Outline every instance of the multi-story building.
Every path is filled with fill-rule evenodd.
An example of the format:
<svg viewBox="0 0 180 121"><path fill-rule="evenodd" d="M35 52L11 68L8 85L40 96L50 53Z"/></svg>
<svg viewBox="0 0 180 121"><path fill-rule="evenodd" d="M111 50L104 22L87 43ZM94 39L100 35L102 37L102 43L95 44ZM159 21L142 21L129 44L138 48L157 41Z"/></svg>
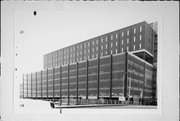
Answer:
<svg viewBox="0 0 180 121"><path fill-rule="evenodd" d="M120 53L128 51L132 52L143 59L152 63L153 59L154 51L153 49L154 45L153 46L155 36L156 34L150 26L145 22L142 22L137 24L123 28L97 37L78 43L64 48L44 55L44 69L55 67L61 65L63 65L81 61L89 59L91 59L108 55Z"/></svg>
<svg viewBox="0 0 180 121"><path fill-rule="evenodd" d="M157 77L157 60L158 46L158 40L157 42L158 38L157 34L155 34L154 39L154 48L153 63L153 94L152 94L154 99L158 98L157 97L157 81L156 83ZM158 27L157 22L154 22L149 24L152 29L157 33L158 31Z"/></svg>
<svg viewBox="0 0 180 121"><path fill-rule="evenodd" d="M59 100L67 102L67 104L71 104L74 100L78 105L78 101L89 103L103 101L119 101L124 97L130 96L134 98L134 103L139 102L139 99L143 99L145 104L152 99L153 93L153 75L154 69L153 65L154 55L154 44L156 33L146 22L143 22L130 26L93 38L44 55L44 69L38 72L23 75L23 81L21 93L23 98L38 99Z"/></svg>

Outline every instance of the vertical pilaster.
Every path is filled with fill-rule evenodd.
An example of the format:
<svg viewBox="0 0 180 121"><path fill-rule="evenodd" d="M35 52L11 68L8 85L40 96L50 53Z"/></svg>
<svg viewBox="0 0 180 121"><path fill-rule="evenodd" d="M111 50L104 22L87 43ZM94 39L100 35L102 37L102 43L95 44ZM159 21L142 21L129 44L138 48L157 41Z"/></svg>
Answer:
<svg viewBox="0 0 180 121"><path fill-rule="evenodd" d="M146 76L145 78L146 74L145 71L146 73L146 65L144 61L144 79L143 88L142 99L143 97L142 101L142 105L144 105L144 101L145 91L145 86ZM143 60L145 60L145 51L143 55Z"/></svg>
<svg viewBox="0 0 180 121"><path fill-rule="evenodd" d="M35 88L36 92L36 99L37 97L37 71L36 73L36 84L35 82L36 86L36 90Z"/></svg>
<svg viewBox="0 0 180 121"><path fill-rule="evenodd" d="M88 66L88 60L86 60L86 99L88 99L88 68L89 64Z"/></svg>
<svg viewBox="0 0 180 121"><path fill-rule="evenodd" d="M42 98L42 69L41 71L41 100Z"/></svg>
<svg viewBox="0 0 180 121"><path fill-rule="evenodd" d="M63 98L62 97L62 66L60 64L60 83L59 81L60 85L60 100ZM60 102L60 106L61 105L61 101Z"/></svg>
<svg viewBox="0 0 180 121"><path fill-rule="evenodd" d="M110 99L112 99L112 60L113 58L112 57L114 56L110 55Z"/></svg>
<svg viewBox="0 0 180 121"><path fill-rule="evenodd" d="M28 74L26 74L27 78L27 99L28 97Z"/></svg>
<svg viewBox="0 0 180 121"><path fill-rule="evenodd" d="M33 96L32 91L33 93L32 88L32 72L31 74L31 98L33 98Z"/></svg>
<svg viewBox="0 0 180 121"><path fill-rule="evenodd" d="M133 64L131 72L131 87L130 88L132 89L132 93L131 94L133 98L134 96L134 80L135 76L134 78L135 65L135 57L133 57Z"/></svg>
<svg viewBox="0 0 180 121"><path fill-rule="evenodd" d="M54 85L55 80L54 82L55 76L55 68L53 66L53 101L54 99L54 94L55 92L54 89L55 88Z"/></svg>
<svg viewBox="0 0 180 121"><path fill-rule="evenodd" d="M76 97L78 100L78 63L77 61L76 68Z"/></svg>
<svg viewBox="0 0 180 121"><path fill-rule="evenodd" d="M23 99L24 97L24 73L23 76L23 86L22 84L23 92Z"/></svg>
<svg viewBox="0 0 180 121"><path fill-rule="evenodd" d="M99 99L99 63L100 65L99 60L99 56L97 59L97 99Z"/></svg>
<svg viewBox="0 0 180 121"><path fill-rule="evenodd" d="M69 99L69 63L68 66L68 96L67 94L68 98L68 106L70 102L69 101L70 97Z"/></svg>
<svg viewBox="0 0 180 121"><path fill-rule="evenodd" d="M46 75L46 81L47 79L46 83L47 81L46 85L47 83L47 88L46 93L47 91L47 95L46 100L48 97L48 70L47 68Z"/></svg>
<svg viewBox="0 0 180 121"><path fill-rule="evenodd" d="M127 88L128 90L127 85L127 83L128 79L127 81L128 74L127 76L128 66L128 53L126 51L125 56L125 68L124 81L124 97L127 97Z"/></svg>

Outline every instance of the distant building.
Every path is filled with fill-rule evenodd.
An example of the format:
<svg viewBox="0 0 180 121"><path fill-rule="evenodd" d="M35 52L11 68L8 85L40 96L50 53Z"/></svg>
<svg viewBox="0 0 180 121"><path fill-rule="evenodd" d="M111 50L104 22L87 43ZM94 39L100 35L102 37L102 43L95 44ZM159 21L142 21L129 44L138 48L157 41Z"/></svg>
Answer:
<svg viewBox="0 0 180 121"><path fill-rule="evenodd" d="M64 103L71 104L78 104L79 100L82 105L83 101L84 101L89 103L103 101L101 102L114 101L118 102L121 99L130 96L134 98L134 104L138 103L140 98L143 98L143 104L148 104L153 97L154 85L156 80L153 76L156 72L153 65L155 62L154 56L155 54L154 48L157 34L146 22L143 22L130 26L93 38L44 55L44 69L38 72L27 74L23 74L23 80L21 97L26 98L34 99L53 100L60 100Z"/></svg>

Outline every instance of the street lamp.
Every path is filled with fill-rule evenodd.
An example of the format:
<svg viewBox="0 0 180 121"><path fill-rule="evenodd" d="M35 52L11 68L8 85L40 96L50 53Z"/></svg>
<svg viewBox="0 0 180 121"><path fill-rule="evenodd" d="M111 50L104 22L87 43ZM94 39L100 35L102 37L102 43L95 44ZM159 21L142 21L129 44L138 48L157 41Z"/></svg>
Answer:
<svg viewBox="0 0 180 121"><path fill-rule="evenodd" d="M129 97L131 95L130 91L131 93L131 75L130 73L130 77L129 86ZM130 72L133 73L134 73L135 70L132 70L131 68Z"/></svg>
<svg viewBox="0 0 180 121"><path fill-rule="evenodd" d="M129 71L125 72L121 72L121 74L123 77L123 81L125 81L125 74L129 73ZM129 97L131 93L130 94L131 84L131 73L130 75L129 88L128 86L129 90ZM133 71L131 67L130 72L133 73L134 73L134 69ZM124 99L126 98L125 96ZM124 83L123 82L123 84L124 84ZM119 96L119 98L120 98L120 97Z"/></svg>

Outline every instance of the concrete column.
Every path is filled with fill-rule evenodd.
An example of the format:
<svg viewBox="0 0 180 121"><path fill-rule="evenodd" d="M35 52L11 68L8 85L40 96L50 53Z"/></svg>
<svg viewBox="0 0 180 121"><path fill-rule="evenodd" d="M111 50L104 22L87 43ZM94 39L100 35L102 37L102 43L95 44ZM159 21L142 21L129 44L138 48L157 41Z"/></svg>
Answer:
<svg viewBox="0 0 180 121"><path fill-rule="evenodd" d="M23 76L23 86L22 84L23 92L23 99L24 97L24 73Z"/></svg>
<svg viewBox="0 0 180 121"><path fill-rule="evenodd" d="M36 86L36 99L37 97L37 71L36 74L36 84L35 82Z"/></svg>
<svg viewBox="0 0 180 121"><path fill-rule="evenodd" d="M78 100L78 61L76 64L76 97Z"/></svg>
<svg viewBox="0 0 180 121"><path fill-rule="evenodd" d="M112 61L113 57L114 56L110 55L110 99L112 99Z"/></svg>
<svg viewBox="0 0 180 121"><path fill-rule="evenodd" d="M53 101L54 99L54 92L55 94L54 88L55 86L54 85L55 73L55 68L53 66Z"/></svg>
<svg viewBox="0 0 180 121"><path fill-rule="evenodd" d="M42 98L42 69L41 71L41 100Z"/></svg>
<svg viewBox="0 0 180 121"><path fill-rule="evenodd" d="M61 99L62 101L62 66L60 64L60 81L59 79L60 83L59 81L60 85L60 101ZM60 102L60 106L61 104L61 100Z"/></svg>
<svg viewBox="0 0 180 121"><path fill-rule="evenodd" d="M86 99L88 99L88 68L89 64L88 63L88 59L86 62Z"/></svg>
<svg viewBox="0 0 180 121"><path fill-rule="evenodd" d="M99 57L98 56L97 63L97 99L99 99L99 63L100 65L99 61Z"/></svg>
<svg viewBox="0 0 180 121"><path fill-rule="evenodd" d="M26 74L27 78L26 81L27 79L27 99L28 97L28 74Z"/></svg>
<svg viewBox="0 0 180 121"><path fill-rule="evenodd" d="M46 100L48 97L48 68L47 71L46 75L47 79L47 95Z"/></svg>
<svg viewBox="0 0 180 121"><path fill-rule="evenodd" d="M68 106L70 102L69 101L69 63L68 66Z"/></svg>

